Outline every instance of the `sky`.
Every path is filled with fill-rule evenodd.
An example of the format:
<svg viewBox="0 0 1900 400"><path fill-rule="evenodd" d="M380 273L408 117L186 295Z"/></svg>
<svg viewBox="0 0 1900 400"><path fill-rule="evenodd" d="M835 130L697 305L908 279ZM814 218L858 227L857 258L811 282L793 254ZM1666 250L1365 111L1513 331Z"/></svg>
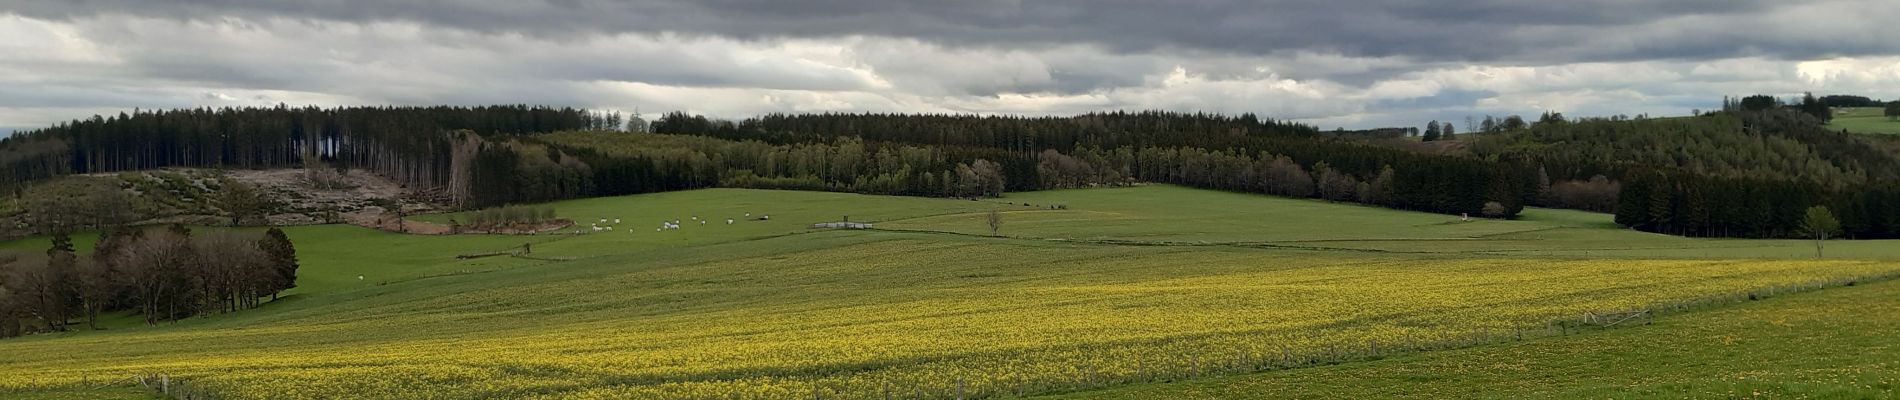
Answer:
<svg viewBox="0 0 1900 400"><path fill-rule="evenodd" d="M1717 107L1724 94L1856 94L1885 99L1900 98L1900 23L1900 9L1887 0L1758 1L1754 0L1369 0L1365 1L903 0L859 1L619 0L0 0L0 132L30 129L62 121L137 109L274 105L546 104L657 115L678 110L733 120L767 113L819 111L1061 115L1107 110L1160 110L1245 113L1304 122L1326 129L1419 126L1432 119L1464 123L1464 117L1560 111L1570 116L1677 115Z"/></svg>

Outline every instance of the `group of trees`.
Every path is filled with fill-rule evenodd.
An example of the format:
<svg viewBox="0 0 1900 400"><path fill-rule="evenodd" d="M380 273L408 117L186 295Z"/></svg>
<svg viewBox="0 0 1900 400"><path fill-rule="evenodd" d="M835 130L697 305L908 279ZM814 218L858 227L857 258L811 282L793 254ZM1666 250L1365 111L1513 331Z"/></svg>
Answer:
<svg viewBox="0 0 1900 400"><path fill-rule="evenodd" d="M1427 142L1443 140L1451 140L1455 139L1456 129L1453 123L1447 122L1442 124L1435 120L1428 123L1421 140Z"/></svg>
<svg viewBox="0 0 1900 400"><path fill-rule="evenodd" d="M1831 190L1809 183L1788 180L1718 177L1663 170L1645 170L1629 174L1625 179L1616 211L1616 222L1641 230L1691 236L1754 237L1805 237L1813 234L1802 229L1809 207L1824 206L1837 218L1840 232L1846 236L1857 238L1900 238L1900 187L1889 185L1873 185Z"/></svg>
<svg viewBox="0 0 1900 400"><path fill-rule="evenodd" d="M231 168L312 167L305 160L312 157L335 165L372 170L415 188L446 188L454 184L458 137L450 133L461 130L483 134L516 134L565 130L618 128L618 116L577 109L514 105L474 107L394 107L294 108L280 105L273 107L139 111L110 117L100 116L18 133L0 141L0 189L13 189L21 184L61 175L175 167L227 167Z"/></svg>
<svg viewBox="0 0 1900 400"><path fill-rule="evenodd" d="M1533 160L1544 169L1539 180L1553 183L1531 204L1617 213L1617 223L1644 231L1694 236L1752 237L1804 237L1800 224L1808 207L1825 206L1838 216L1845 236L1860 238L1900 237L1900 220L1890 210L1900 209L1900 198L1892 188L1900 179L1900 153L1878 139L1826 129L1814 115L1797 107L1782 107L1770 95L1725 99L1725 110L1687 118L1619 120L1589 117L1559 124L1541 123L1510 135L1483 135L1468 146L1476 157Z"/></svg>
<svg viewBox="0 0 1900 400"><path fill-rule="evenodd" d="M1536 193L1536 180L1523 163L1469 157L1416 153L1331 137L1307 126L1262 119L1252 116L1144 112L1140 113L1097 113L1065 118L986 117L931 115L841 114L776 115L723 124L684 114L670 114L654 124L657 132L797 146L822 144L850 138L873 148L911 146L943 152L948 160L961 163L980 158L996 164L1008 191L1124 183L1132 181L1164 182L1216 189L1328 198L1430 212L1484 214L1487 203L1498 203L1492 214L1510 218ZM1386 174L1391 190L1376 184ZM1368 186L1367 199L1360 199L1360 185Z"/></svg>
<svg viewBox="0 0 1900 400"><path fill-rule="evenodd" d="M1834 117L1831 107L1868 107L1879 106L1878 102L1859 96L1833 96L1817 97L1811 93L1806 93L1795 103L1785 103L1775 97L1767 95L1753 95L1736 98L1724 97L1722 111L1733 113L1740 112L1760 112L1780 108L1789 108L1808 115L1823 123L1831 121Z"/></svg>
<svg viewBox="0 0 1900 400"><path fill-rule="evenodd" d="M32 195L19 195L18 200L28 223L35 233L46 233L84 229L105 229L133 222L140 217L133 196L120 188L113 179L69 179L42 185L34 190Z"/></svg>
<svg viewBox="0 0 1900 400"><path fill-rule="evenodd" d="M1853 95L1827 95L1819 98L1819 101L1829 107L1842 108L1858 108L1881 107L1892 103L1884 102L1863 96Z"/></svg>
<svg viewBox="0 0 1900 400"><path fill-rule="evenodd" d="M45 254L0 254L0 337L16 336L37 331L63 331L71 328L76 318L96 330L99 315L116 310L135 310L149 324L201 314L230 312L258 306L261 299L295 287L297 264L294 246L282 231L274 228L262 233L218 232L196 236L186 227L174 225L155 229L117 228L103 234L88 257L79 256L69 235L57 232Z"/></svg>
<svg viewBox="0 0 1900 400"><path fill-rule="evenodd" d="M1480 119L1474 116L1465 116L1463 132L1468 133L1495 133L1515 131L1528 128L1529 124L1521 116L1513 115L1502 117L1487 115ZM1427 123L1420 140L1427 142L1455 139L1459 130L1452 121L1442 122L1434 120ZM1561 114L1546 112L1542 121L1548 121L1554 118L1561 120ZM1418 136L1419 131L1414 127L1409 130L1414 136Z"/></svg>
<svg viewBox="0 0 1900 400"><path fill-rule="evenodd" d="M263 166L322 163L322 168L360 167L396 177L416 189L443 189L465 207L486 207L569 198L726 186L954 197L994 196L1003 192L1153 182L1344 201L1431 212L1511 217L1527 204L1617 212L1638 229L1698 235L1770 236L1791 234L1787 231L1702 221L1702 214L1725 218L1763 211L1790 216L1793 205L1739 205L1740 200L1719 195L1710 207L1692 197L1734 188L1803 187L1814 204L1859 201L1880 204L1881 194L1862 194L1850 188L1900 180L1900 162L1894 146L1823 128L1827 106L1858 99L1806 96L1800 106L1784 106L1771 95L1724 99L1723 110L1688 118L1569 118L1548 111L1531 124L1516 116L1467 118L1462 147L1416 151L1382 145L1375 139L1409 130L1327 134L1309 126L1252 116L1162 112L1093 113L1069 117L867 114L774 114L734 122L672 112L651 124L656 134L620 132L620 117L581 110L523 106L403 108L273 108L145 112L64 124L0 142L0 162L24 167L5 178L177 165ZM1883 228L1850 229L1863 222L1843 204L1835 204L1850 235L1885 235ZM1425 140L1445 140L1461 133L1453 123L1433 121L1425 128ZM254 209L246 190L218 200L236 210ZM56 221L56 226L104 225L111 221ZM253 213L232 212L235 222L254 217ZM1622 193L1640 189L1641 203ZM1647 201L1664 192L1683 196Z"/></svg>
<svg viewBox="0 0 1900 400"><path fill-rule="evenodd" d="M597 132L577 132L534 136L586 161L604 194L714 186L786 188L932 196L992 196L1005 191L1129 184L1138 181L1173 183L1205 188L1319 198L1435 212L1513 217L1537 192L1536 179L1518 163L1416 153L1358 143L1243 117L1157 113L1088 115L1072 118L1022 118L861 114L777 115L734 124L674 113L653 124L664 134L632 135ZM873 136L883 141L823 129L888 125L894 129ZM1097 128L1183 126L1196 128L1170 135ZM971 130L1003 133L987 135L952 134ZM1024 142L1048 144L1043 148L1020 146ZM1142 145L1151 142L1176 145Z"/></svg>
<svg viewBox="0 0 1900 400"><path fill-rule="evenodd" d="M366 168L423 190L441 189L466 207L484 207L579 197L723 186L823 190L926 196L994 196L1003 192L1124 183L1141 180L1354 201L1388 169L1393 191L1416 190L1418 198L1395 194L1374 204L1447 213L1481 213L1485 203L1497 202L1514 211L1530 197L1523 174L1505 173L1506 163L1383 148L1323 134L1309 126L1256 117L1163 112L1097 113L1068 117L860 114L775 114L730 123L682 113L669 114L652 124L658 135L621 133L615 117L578 110L520 106L401 108L279 108L262 108L136 112L112 118L98 117L26 133L0 144L0 159L15 165L44 164L33 173L15 173L12 182L62 174L173 166ZM240 211L257 210L255 191L235 190L219 202ZM255 219L257 212L233 212L234 223ZM581 129L592 133L538 134Z"/></svg>
<svg viewBox="0 0 1900 400"><path fill-rule="evenodd" d="M614 132L565 132L519 138L548 146L586 166L594 195L614 195L719 186L834 191L904 195L958 197L994 196L1006 190L1036 187L1036 182L1016 182L1005 177L1034 177L1035 158L990 150L942 146L921 146L884 143L869 143L854 137L844 137L821 143L772 144L756 140L729 140L704 136L618 133Z"/></svg>
<svg viewBox="0 0 1900 400"><path fill-rule="evenodd" d="M1832 189L1900 178L1900 156L1867 137L1826 129L1814 117L1795 110L1768 109L1754 112L1720 112L1685 118L1617 120L1589 118L1558 124L1539 123L1526 130L1507 135L1483 135L1468 146L1475 156L1533 159L1547 168L1554 181L1587 180L1598 174L1617 181L1630 166L1666 167L1702 175L1808 181Z"/></svg>
<svg viewBox="0 0 1900 400"><path fill-rule="evenodd" d="M1051 149L1068 153L1079 147L1109 148L1190 146L1218 150L1238 150L1263 137L1314 137L1320 134L1318 129L1307 125L1258 117L1252 114L1230 115L1155 111L1125 112L1118 111L1063 117L981 116L972 115L848 113L772 114L728 124L682 113L669 113L653 124L654 132L715 137L736 140L757 140L774 144L827 142L839 137L856 137L868 143L902 143L918 145L988 148L1033 156L1042 150Z"/></svg>

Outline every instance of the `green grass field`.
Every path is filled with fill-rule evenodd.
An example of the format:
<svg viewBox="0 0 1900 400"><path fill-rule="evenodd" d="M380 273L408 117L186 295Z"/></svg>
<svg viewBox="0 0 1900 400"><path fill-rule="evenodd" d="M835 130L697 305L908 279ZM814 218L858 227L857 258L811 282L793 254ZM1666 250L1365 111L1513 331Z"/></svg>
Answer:
<svg viewBox="0 0 1900 400"><path fill-rule="evenodd" d="M1530 209L1522 220L1458 222L1455 217L1156 185L1014 194L999 200L977 201L805 192L720 189L553 202L559 216L581 221L583 234L416 236L339 226L287 227L303 259L299 289L261 309L144 327L131 316L117 315L106 330L0 340L0 397L86 398L128 393L123 386L85 386L142 373L167 373L230 398L811 398L875 397L888 390L902 397L954 398L959 385L972 397L1064 392L1113 386L1130 392L1083 392L1090 397L1272 397L1297 391L1246 381L1356 367L1427 365L1440 357L1510 348L1557 352L1584 339L1638 335L1716 313L1896 287L1864 284L1722 309L1746 296L1900 275L1900 242L1830 242L1830 260L1812 261L1812 242L1686 239L1616 229L1605 214ZM1680 306L1693 311L1663 315L1654 327L1602 330L1551 338L1550 322L1603 312ZM1586 397L1614 376L1565 380L1530 396ZM1896 375L1851 359L1830 357L1808 360L1807 367L1861 368L1873 383ZM1713 380L1629 391L1662 397L1727 388ZM1828 312L1797 310L1810 323L1880 313L1850 307ZM505 251L532 242L531 259L503 256L461 260L456 255ZM810 229L844 217L878 224L875 230ZM1003 211L1002 237L990 237L981 217L991 210ZM1173 384L1154 382L1291 367L1267 373ZM1685 339L1658 343L1686 352L1724 348ZM40 238L0 244L0 248L40 251L47 243ZM1639 362L1638 354L1605 353L1597 362ZM1438 382L1431 393L1460 393L1455 382ZM617 229L597 233L585 227L602 219ZM655 232L661 221L676 219L683 228ZM1385 359L1326 367L1304 366L1369 358ZM1498 372L1483 379L1524 379ZM1834 349L1861 344L1844 338Z"/></svg>
<svg viewBox="0 0 1900 400"><path fill-rule="evenodd" d="M1884 115L1884 110L1880 108L1845 108L1836 109L1837 113L1835 117L1827 126L1835 130L1843 129L1856 133L1881 134L1900 134L1900 121L1891 120Z"/></svg>
<svg viewBox="0 0 1900 400"><path fill-rule="evenodd" d="M1549 398L1677 399L1682 398L1810 398L1871 399L1900 397L1900 317L1900 282L1889 282L1774 298L1732 307L1658 319L1646 325L1480 347L1400 356L1374 361L1076 393L1057 397L1081 399L1366 398L1479 398L1502 399Z"/></svg>
<svg viewBox="0 0 1900 400"><path fill-rule="evenodd" d="M1572 258L1721 258L1788 259L1812 258L1815 252L1812 240L1753 240L1685 238L1617 228L1611 215L1568 210L1527 209L1518 220L1461 220L1457 217L1311 200L1235 194L1162 185L1136 187L1015 193L995 202L1005 211L1002 235L1021 238L1191 245L1227 245L1382 253L1541 256ZM878 226L886 229L944 231L975 235L988 235L983 213L963 213L899 220ZM1827 243L1827 253L1835 257L1859 259L1900 259L1900 241L1835 241ZM1067 205L1067 210L1048 210L1047 205Z"/></svg>

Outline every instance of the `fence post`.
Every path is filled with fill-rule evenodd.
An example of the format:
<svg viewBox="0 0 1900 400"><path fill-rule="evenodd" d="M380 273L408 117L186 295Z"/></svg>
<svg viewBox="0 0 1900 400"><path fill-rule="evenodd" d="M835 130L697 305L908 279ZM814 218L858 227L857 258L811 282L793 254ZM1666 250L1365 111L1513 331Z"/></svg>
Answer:
<svg viewBox="0 0 1900 400"><path fill-rule="evenodd" d="M161 392L165 394L170 394L169 387L169 375L161 375Z"/></svg>
<svg viewBox="0 0 1900 400"><path fill-rule="evenodd" d="M956 395L956 400L963 400L965 395L965 388L964 379L960 376L957 380Z"/></svg>

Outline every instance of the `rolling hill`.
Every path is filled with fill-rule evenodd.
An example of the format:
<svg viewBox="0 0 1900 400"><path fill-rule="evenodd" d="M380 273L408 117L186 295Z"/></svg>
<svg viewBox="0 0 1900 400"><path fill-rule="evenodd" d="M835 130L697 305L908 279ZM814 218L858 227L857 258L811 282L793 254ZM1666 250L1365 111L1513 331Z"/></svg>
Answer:
<svg viewBox="0 0 1900 400"><path fill-rule="evenodd" d="M392 398L877 397L951 398L1047 394L1230 374L1340 363L1562 335L1620 311L1691 312L1750 298L1874 280L1900 273L1892 242L1869 241L1833 251L1854 259L1792 260L1812 249L1807 242L1686 239L1613 229L1601 214L1531 210L1523 221L1463 221L1440 215L1156 185L1014 194L992 202L811 192L717 189L552 202L559 216L582 221L621 220L612 231L542 235L402 235L344 226L289 227L304 262L299 288L258 310L141 327L126 319L104 331L43 335L0 341L0 363L10 367L0 389L14 397L87 396L93 382L117 381L116 394L134 374L166 374L181 385L228 398L379 397ZM845 217L875 224L872 230L811 229L809 225ZM460 255L508 250L532 242L530 255L458 259ZM995 209L1003 221L1000 237L990 237L980 218ZM45 246L39 239L6 243L4 247L31 250ZM682 220L679 230L653 230L664 220Z"/></svg>

